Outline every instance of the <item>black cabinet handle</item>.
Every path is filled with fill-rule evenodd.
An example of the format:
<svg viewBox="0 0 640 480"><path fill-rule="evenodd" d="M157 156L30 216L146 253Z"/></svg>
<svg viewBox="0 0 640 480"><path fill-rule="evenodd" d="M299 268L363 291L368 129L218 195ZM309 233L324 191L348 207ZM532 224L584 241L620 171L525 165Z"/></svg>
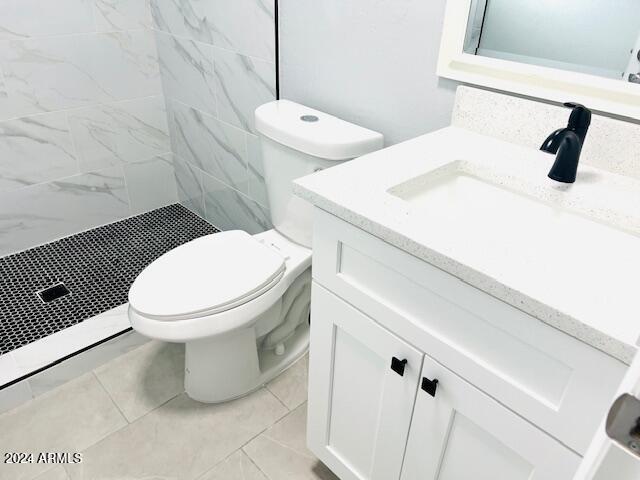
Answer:
<svg viewBox="0 0 640 480"><path fill-rule="evenodd" d="M423 390L433 397L435 397L437 389L437 386L439 382L437 379L430 380L424 377L423 376L421 388Z"/></svg>
<svg viewBox="0 0 640 480"><path fill-rule="evenodd" d="M401 360L396 357L393 357L392 360L391 365L391 369L399 375L404 377L404 374L405 368L408 362L407 359L405 359Z"/></svg>

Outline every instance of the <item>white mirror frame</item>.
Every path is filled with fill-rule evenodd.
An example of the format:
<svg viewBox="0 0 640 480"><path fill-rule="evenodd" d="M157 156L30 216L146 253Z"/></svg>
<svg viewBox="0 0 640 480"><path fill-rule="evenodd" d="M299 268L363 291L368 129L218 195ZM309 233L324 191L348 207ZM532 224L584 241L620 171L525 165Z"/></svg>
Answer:
<svg viewBox="0 0 640 480"><path fill-rule="evenodd" d="M557 102L578 102L594 110L640 120L640 85L586 74L480 56L464 53L464 45L472 0L447 0L442 39L440 48L437 72L439 76L470 84L478 85L494 89Z"/></svg>

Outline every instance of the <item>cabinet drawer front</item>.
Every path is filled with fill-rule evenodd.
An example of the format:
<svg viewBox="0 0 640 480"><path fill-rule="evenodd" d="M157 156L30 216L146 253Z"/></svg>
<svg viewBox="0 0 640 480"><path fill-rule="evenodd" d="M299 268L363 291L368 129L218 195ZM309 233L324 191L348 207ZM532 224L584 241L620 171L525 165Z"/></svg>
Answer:
<svg viewBox="0 0 640 480"><path fill-rule="evenodd" d="M424 362L422 378L438 381L435 397L421 390L417 395L401 480L429 479L450 480L464 479L491 480L502 478L512 480L570 480L580 464L580 457L543 432L475 388L443 366L426 356Z"/></svg>
<svg viewBox="0 0 640 480"><path fill-rule="evenodd" d="M392 246L316 208L313 271L314 279L373 318L379 323L465 377L476 386L545 430L578 452L584 453L626 369L622 363L465 283L455 277Z"/></svg>
<svg viewBox="0 0 640 480"><path fill-rule="evenodd" d="M313 308L311 330L310 367L308 420L308 441L310 449L343 480L395 480L399 478L423 356L423 354L391 334L364 315L315 283L312 295ZM394 356L396 360L395 371L391 367Z"/></svg>

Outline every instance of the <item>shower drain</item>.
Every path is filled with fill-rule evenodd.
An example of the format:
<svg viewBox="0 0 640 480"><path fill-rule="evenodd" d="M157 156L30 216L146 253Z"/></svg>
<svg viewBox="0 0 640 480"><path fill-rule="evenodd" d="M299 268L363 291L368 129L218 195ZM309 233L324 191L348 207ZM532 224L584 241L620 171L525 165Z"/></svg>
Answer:
<svg viewBox="0 0 640 480"><path fill-rule="evenodd" d="M60 298L71 294L71 292L64 284L60 282L50 287L44 289L37 292L36 293L43 303L49 303L54 301Z"/></svg>

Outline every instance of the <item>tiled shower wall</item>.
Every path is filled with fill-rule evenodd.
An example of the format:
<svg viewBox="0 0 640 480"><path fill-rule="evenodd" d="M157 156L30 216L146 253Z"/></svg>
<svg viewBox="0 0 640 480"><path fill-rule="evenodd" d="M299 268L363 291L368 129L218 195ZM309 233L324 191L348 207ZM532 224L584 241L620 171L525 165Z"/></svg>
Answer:
<svg viewBox="0 0 640 480"><path fill-rule="evenodd" d="M254 233L270 228L267 200L253 116L256 107L276 98L275 40L274 0L151 0L155 26L162 81L167 104L170 134L180 202L222 229L239 228Z"/></svg>
<svg viewBox="0 0 640 480"><path fill-rule="evenodd" d="M149 0L1 0L0 5L0 256L177 201L177 192L171 160L168 130Z"/></svg>
<svg viewBox="0 0 640 480"><path fill-rule="evenodd" d="M262 166L252 114L256 106L276 98L274 0L0 0L0 256L5 255L180 200L186 206L222 229L241 228L253 233L270 228Z"/></svg>

